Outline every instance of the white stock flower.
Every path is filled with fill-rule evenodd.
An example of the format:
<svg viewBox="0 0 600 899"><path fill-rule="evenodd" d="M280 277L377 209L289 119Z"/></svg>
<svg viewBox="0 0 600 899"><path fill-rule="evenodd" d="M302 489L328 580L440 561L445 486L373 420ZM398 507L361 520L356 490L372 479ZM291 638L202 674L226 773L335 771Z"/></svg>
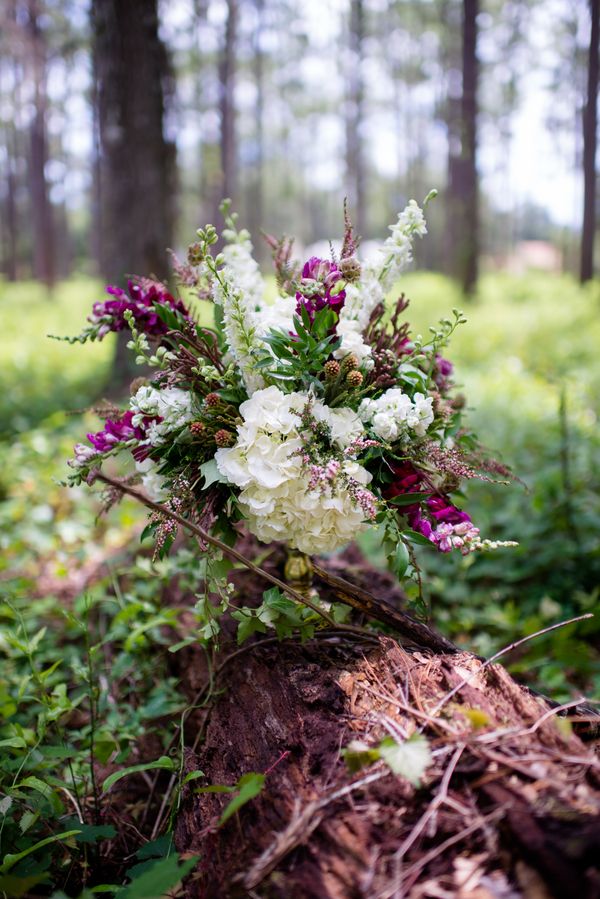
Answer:
<svg viewBox="0 0 600 899"><path fill-rule="evenodd" d="M332 550L350 541L364 526L364 514L344 484L331 493L309 488L309 475L303 467L300 452L302 444L300 415L311 397L301 393L283 394L275 385L255 392L239 409L244 422L239 426L236 443L233 447L218 449L215 459L219 471L228 481L241 489L237 502L247 518L249 530L262 541L283 540L304 552L311 553ZM331 429L332 439L342 450L365 431L358 417L351 409L332 410L316 399L311 399L311 410L314 418L327 423ZM372 477L359 463L349 460L342 463L341 470L360 485L366 485Z"/></svg>
<svg viewBox="0 0 600 899"><path fill-rule="evenodd" d="M392 441L400 437L408 429L412 429L417 436L424 436L428 427L434 421L434 415L432 407L433 397L426 397L420 393L416 393L413 402L400 388L391 388L383 393L378 399L364 399L358 408L358 414L363 422L370 422L373 432L383 440Z"/></svg>
<svg viewBox="0 0 600 899"><path fill-rule="evenodd" d="M141 386L130 401L130 407L134 413L132 420L133 426L139 426L145 417L159 417L163 420L159 422L153 422L146 428L147 442L153 446L158 446L162 444L167 434L182 427L194 418L190 393L175 387L160 389L147 385Z"/></svg>
<svg viewBox="0 0 600 899"><path fill-rule="evenodd" d="M384 261L379 265L378 278L385 290L389 289L400 274L412 260L412 244L414 236L423 237L427 232L426 223L422 209L418 205L415 200L410 200L407 206L398 216L397 222L389 227L391 233L382 246L380 251L384 256Z"/></svg>

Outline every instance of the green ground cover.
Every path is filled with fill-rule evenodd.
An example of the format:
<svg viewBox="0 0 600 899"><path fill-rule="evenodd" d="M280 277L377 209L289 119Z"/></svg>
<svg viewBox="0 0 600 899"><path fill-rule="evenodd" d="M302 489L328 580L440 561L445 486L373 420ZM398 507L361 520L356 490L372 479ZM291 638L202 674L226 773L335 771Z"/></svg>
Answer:
<svg viewBox="0 0 600 899"><path fill-rule="evenodd" d="M177 607L161 602L168 584L178 580L178 596L190 598L199 575L198 560L189 548L156 566L136 550L143 513L126 501L97 521L98 502L86 489L68 490L59 486L73 443L99 423L93 414L66 416L103 395L113 349L109 342L84 348L46 340L45 333L76 334L102 286L88 279L62 284L51 298L35 284L0 287L0 362L0 754L0 892L51 894L53 883L75 896L115 835L115 821L99 818L103 784L92 782L90 759L113 771L169 754L171 768L155 773L160 790L171 789L163 813L165 823L178 802L180 747L172 741L184 708L169 671L169 647L183 639ZM485 276L478 299L468 305L444 277L427 274L408 275L401 286L412 299L408 315L421 332L456 305L464 309L470 322L457 333L448 352L472 409L471 421L483 440L524 481L507 486L470 483L463 504L487 537L519 540L519 548L465 560L421 551L426 592L435 624L463 645L485 654L564 618L598 609L600 574L600 437L597 426L600 365L596 349L600 342L600 284L579 288L570 278ZM600 689L599 616L535 640L506 661L524 680L560 701L580 692L597 697ZM130 859L131 877L143 877L149 859L173 885L182 876L168 839L153 845L150 856ZM107 883L122 883L124 870L106 871ZM377 538L365 537L371 559L376 556Z"/></svg>

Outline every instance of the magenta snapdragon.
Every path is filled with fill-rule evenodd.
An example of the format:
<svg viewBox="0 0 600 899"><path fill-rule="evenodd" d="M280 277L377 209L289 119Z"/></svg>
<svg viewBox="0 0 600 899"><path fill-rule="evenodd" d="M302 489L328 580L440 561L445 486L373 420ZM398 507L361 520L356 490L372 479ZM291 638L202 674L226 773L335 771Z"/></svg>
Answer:
<svg viewBox="0 0 600 899"><path fill-rule="evenodd" d="M120 332L128 327L125 317L127 311L131 312L138 329L149 337L161 336L167 333L168 328L155 309L155 304L166 306L188 318L189 314L184 304L170 295L162 283L146 279L129 279L126 291L114 285L106 286L106 292L114 298L95 303L92 314L88 319L92 325L98 326L97 339L102 339L108 332Z"/></svg>
<svg viewBox="0 0 600 899"><path fill-rule="evenodd" d="M297 306L296 308L299 315L302 307L306 309L312 321L316 312L328 306L334 311L339 313L344 304L346 297L346 291L342 289L334 293L334 288L343 277L341 272L335 263L312 256L305 264L302 271L302 278L304 283L296 293Z"/></svg>

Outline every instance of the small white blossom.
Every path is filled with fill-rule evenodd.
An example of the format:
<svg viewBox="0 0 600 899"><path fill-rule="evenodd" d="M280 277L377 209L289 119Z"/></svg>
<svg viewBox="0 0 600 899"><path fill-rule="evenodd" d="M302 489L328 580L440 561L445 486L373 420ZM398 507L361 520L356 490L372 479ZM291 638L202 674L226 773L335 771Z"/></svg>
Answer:
<svg viewBox="0 0 600 899"><path fill-rule="evenodd" d="M359 416L363 422L370 422L372 428L376 435L387 441L394 441L409 429L413 430L417 436L424 436L428 427L434 421L433 405L433 397L426 397L420 393L416 393L413 402L400 388L391 388L383 393L378 399L364 399L358 409Z"/></svg>
<svg viewBox="0 0 600 899"><path fill-rule="evenodd" d="M151 446L158 446L165 442L165 437L172 431L179 429L193 419L194 415L190 393L179 388L170 388L158 389L148 385L141 386L130 401L130 407L135 414L132 419L132 424L136 427L140 425L145 417L156 417L163 420L150 423L146 429L147 441Z"/></svg>

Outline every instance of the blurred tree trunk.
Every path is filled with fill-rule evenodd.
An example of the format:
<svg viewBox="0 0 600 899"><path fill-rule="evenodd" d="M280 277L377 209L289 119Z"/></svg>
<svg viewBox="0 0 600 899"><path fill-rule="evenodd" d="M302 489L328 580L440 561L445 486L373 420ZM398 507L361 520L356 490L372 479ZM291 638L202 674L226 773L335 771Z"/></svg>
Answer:
<svg viewBox="0 0 600 899"><path fill-rule="evenodd" d="M264 224L263 216L264 194L264 99L265 95L264 72L264 54L261 43L261 38L264 26L264 0L255 0L255 8L256 22L253 37L253 75L256 94L254 115L255 119L255 125L252 181L248 193L248 225L254 239L255 257L261 262L265 256L264 243L258 237L261 228Z"/></svg>
<svg viewBox="0 0 600 899"><path fill-rule="evenodd" d="M346 108L346 173L351 215L358 235L364 237L366 233L365 170L364 151L364 86L363 71L365 28L365 12L363 0L352 0L350 8L348 78Z"/></svg>
<svg viewBox="0 0 600 899"><path fill-rule="evenodd" d="M30 126L29 185L31 200L34 276L45 283L48 287L52 287L55 279L54 248L55 239L53 213L48 191L46 176L46 167L48 160L47 120L46 49L44 35L39 21L43 11L38 0L28 0L27 9L27 28L29 63L32 75L33 97L33 114Z"/></svg>
<svg viewBox="0 0 600 899"><path fill-rule="evenodd" d="M449 117L448 196L447 204L449 248L450 252L449 266L452 273L460 283L465 294L472 294L476 287L478 276L479 244L479 211L477 159L477 94L479 65L477 55L477 17L479 9L479 0L463 0L462 35L462 90L460 99L451 97L449 103L451 110Z"/></svg>
<svg viewBox="0 0 600 899"><path fill-rule="evenodd" d="M172 241L175 182L175 145L166 139L164 131L165 99L169 85L170 71L166 50L158 34L157 0L94 0L91 10L94 47L94 66L98 124L101 263L103 276L112 282L122 283L127 273L165 277L167 273L167 248ZM126 351L127 338L120 335L115 361L114 384L123 386L133 372L131 354Z"/></svg>
<svg viewBox="0 0 600 899"><path fill-rule="evenodd" d="M217 208L223 198L231 198L235 207L237 199L237 151L236 128L235 95L237 39L238 25L238 0L227 0L227 13L224 36L219 62L219 100L220 122L220 171L216 186L215 204Z"/></svg>
<svg viewBox="0 0 600 899"><path fill-rule="evenodd" d="M5 122L3 142L6 150L5 171L5 185L6 185L2 218L3 246L2 270L8 281L17 281L18 263L18 215L16 197L16 187L15 166L17 157L16 150L16 136L14 124Z"/></svg>
<svg viewBox="0 0 600 899"><path fill-rule="evenodd" d="M583 115L583 136L584 140L583 157L584 191L584 202L581 247L580 280L582 284L592 278L594 273L594 243L596 227L596 164L597 142L597 103L599 72L599 53L598 49L600 36L599 22L600 18L600 0L589 0L591 27L588 65L587 100Z"/></svg>

